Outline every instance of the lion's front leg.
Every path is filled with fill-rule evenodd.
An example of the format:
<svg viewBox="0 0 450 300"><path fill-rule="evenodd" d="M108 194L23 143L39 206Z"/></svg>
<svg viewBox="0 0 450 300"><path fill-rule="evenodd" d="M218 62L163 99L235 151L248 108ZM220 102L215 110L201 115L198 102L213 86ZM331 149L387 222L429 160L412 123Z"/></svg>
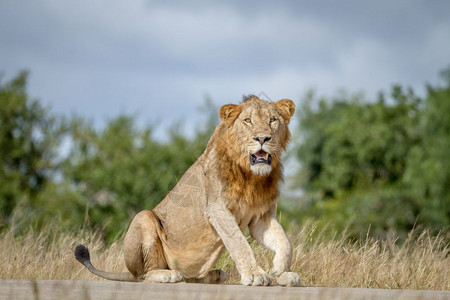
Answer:
<svg viewBox="0 0 450 300"><path fill-rule="evenodd" d="M241 276L241 284L246 285L269 285L271 281L271 277L258 266L253 253L246 239L240 230L233 215L231 213L226 207L220 204L210 204L208 208L208 217L211 224L214 228L232 257Z"/></svg>
<svg viewBox="0 0 450 300"><path fill-rule="evenodd" d="M292 247L281 225L277 219L273 209L266 215L253 224L249 224L250 232L255 240L275 252L275 256L273 262L272 274L274 275L278 284L285 286L300 286L300 278L298 274L290 271L292 252Z"/></svg>

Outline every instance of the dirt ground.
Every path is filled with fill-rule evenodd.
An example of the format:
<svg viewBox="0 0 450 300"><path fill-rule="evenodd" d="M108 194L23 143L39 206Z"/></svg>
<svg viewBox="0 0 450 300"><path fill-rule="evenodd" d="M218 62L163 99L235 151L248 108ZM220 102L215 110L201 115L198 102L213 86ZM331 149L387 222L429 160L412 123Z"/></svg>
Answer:
<svg viewBox="0 0 450 300"><path fill-rule="evenodd" d="M0 299L125 299L187 299L191 300L204 299L212 299L216 300L225 299L319 299L418 299L450 299L450 291L425 291L342 288L302 287L292 288L280 287L276 286L270 287L248 287L237 285L213 285L180 283L172 284L136 283L104 281L51 280L0 280Z"/></svg>

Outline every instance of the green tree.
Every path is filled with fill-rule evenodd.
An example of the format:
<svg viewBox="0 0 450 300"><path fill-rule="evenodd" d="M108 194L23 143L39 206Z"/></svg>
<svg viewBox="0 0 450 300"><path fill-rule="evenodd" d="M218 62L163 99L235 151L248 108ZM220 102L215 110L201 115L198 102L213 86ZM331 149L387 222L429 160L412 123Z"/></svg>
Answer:
<svg viewBox="0 0 450 300"><path fill-rule="evenodd" d="M74 119L71 125L71 137L72 145L70 154L64 165L64 177L75 189L79 196L75 198L78 214L88 213L88 219L92 226L99 227L105 230L109 238L113 237L115 233L125 230L133 216L142 209L151 209L159 203L173 187L186 170L193 164L203 151L212 129L213 118L210 114L206 126L196 132L194 138L188 139L176 125L171 128L168 133L168 140L164 142L158 141L152 138L152 127L140 128L135 126L134 118L130 116L119 116L108 122L104 129L97 130L88 122L82 118ZM211 103L206 102L206 107L211 109Z"/></svg>
<svg viewBox="0 0 450 300"><path fill-rule="evenodd" d="M420 209L409 186L403 183L402 179L407 167L407 158L412 148L420 142L419 120L421 111L421 99L415 95L411 89L404 91L400 86L393 86L390 99L381 94L376 102L364 101L361 96L349 96L345 94L331 101L324 99L316 100L312 94L299 111L299 129L297 133L301 139L296 155L301 165L301 169L297 175L296 185L302 186L305 192L305 200L302 209L308 214L315 216L324 222L342 229L352 220L351 230L357 235L371 227L373 234L382 234L391 230L409 230L414 224Z"/></svg>
<svg viewBox="0 0 450 300"><path fill-rule="evenodd" d="M0 208L0 222L2 226L10 225L12 212L19 202L25 210L34 211L37 198L53 175L57 168L56 158L60 137L66 132L63 120L50 114L47 108L42 107L38 101L30 98L26 91L28 72L21 72L17 77L4 84L0 84Z"/></svg>
<svg viewBox="0 0 450 300"><path fill-rule="evenodd" d="M408 158L408 165L404 180L411 188L414 192L416 205L420 208L419 217L419 221L424 223L433 228L438 229L450 225L450 139L450 67L441 72L441 76L444 81L444 86L440 87L436 87L428 86L428 90L420 124L421 141L412 149L411 154Z"/></svg>

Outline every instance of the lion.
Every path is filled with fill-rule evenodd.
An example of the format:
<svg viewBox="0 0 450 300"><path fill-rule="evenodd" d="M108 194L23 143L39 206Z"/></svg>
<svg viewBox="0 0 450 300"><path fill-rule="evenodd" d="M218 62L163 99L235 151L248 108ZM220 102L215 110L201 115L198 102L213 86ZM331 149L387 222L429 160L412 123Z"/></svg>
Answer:
<svg viewBox="0 0 450 300"><path fill-rule="evenodd" d="M300 279L298 274L290 270L292 247L276 216L276 205L279 194L279 184L282 179L282 165L280 158L290 139L289 122L295 111L295 104L289 98L270 103L252 95L244 98L240 104L228 104L221 107L219 113L221 121L212 135L204 152L182 177L173 189L153 210L145 210L138 213L132 221L124 239L124 257L128 273L113 273L101 271L92 266L87 248L80 244L76 247L75 256L88 270L99 276L110 280L170 283L182 281L204 283L224 283L227 279L227 274L221 270L211 270L226 248L235 263L243 285L266 286L271 284L274 277L277 284L284 286L300 286ZM275 252L270 276L258 265L251 248L243 232L247 227L253 239Z"/></svg>

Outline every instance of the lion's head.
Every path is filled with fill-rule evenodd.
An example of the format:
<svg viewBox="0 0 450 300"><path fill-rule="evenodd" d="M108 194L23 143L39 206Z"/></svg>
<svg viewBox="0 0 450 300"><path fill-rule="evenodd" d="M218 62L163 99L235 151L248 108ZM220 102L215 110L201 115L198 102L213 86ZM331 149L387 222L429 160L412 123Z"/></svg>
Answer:
<svg viewBox="0 0 450 300"><path fill-rule="evenodd" d="M285 150L290 137L290 133L288 126L290 120L295 110L295 105L291 100L285 99L275 102L271 102L262 100L255 96L244 97L244 99L239 105L229 104L222 106L219 112L220 117L227 128L227 154L243 168L249 170L254 174L263 176L268 175L280 164L280 155Z"/></svg>

